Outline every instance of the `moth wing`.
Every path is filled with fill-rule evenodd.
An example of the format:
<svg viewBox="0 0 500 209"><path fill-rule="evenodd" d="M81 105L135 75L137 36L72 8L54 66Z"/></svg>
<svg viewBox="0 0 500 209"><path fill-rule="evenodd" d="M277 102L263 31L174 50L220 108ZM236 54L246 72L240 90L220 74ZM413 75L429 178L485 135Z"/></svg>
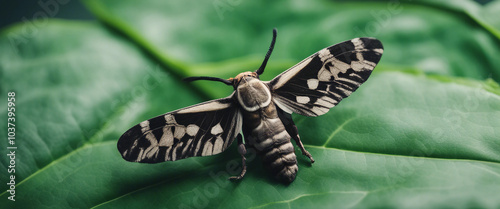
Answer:
<svg viewBox="0 0 500 209"><path fill-rule="evenodd" d="M173 161L196 156L207 156L217 154L225 150L230 146L241 129L242 125L242 115L238 107L233 98L234 94L229 97L205 102L164 114L142 122L131 128L122 135L119 140L117 146L120 153L125 160L144 163L156 163L166 161Z"/></svg>
<svg viewBox="0 0 500 209"><path fill-rule="evenodd" d="M326 113L331 108L338 104L342 99L347 97L366 81L382 56L383 50L383 46L379 40L372 38L355 38L323 49L305 59L268 82L273 92L273 101L283 110L288 113L296 113L307 116L318 116Z"/></svg>

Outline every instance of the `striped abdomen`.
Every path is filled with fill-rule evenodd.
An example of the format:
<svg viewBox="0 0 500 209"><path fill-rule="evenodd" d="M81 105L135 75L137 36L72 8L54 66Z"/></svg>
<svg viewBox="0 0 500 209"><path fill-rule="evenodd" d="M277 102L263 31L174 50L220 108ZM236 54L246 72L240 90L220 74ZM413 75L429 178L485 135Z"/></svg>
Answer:
<svg viewBox="0 0 500 209"><path fill-rule="evenodd" d="M278 179L288 183L292 182L295 178L298 170L296 156L294 152L294 148L290 140L291 138L278 116L274 104L272 104L263 110L252 113L246 113L251 117L245 117L246 121L244 123L245 128L250 132L248 138L248 143L256 149L261 156L265 167ZM256 117L255 113L260 115L260 117ZM249 115L255 115L253 117ZM262 115L266 115L263 118Z"/></svg>
<svg viewBox="0 0 500 209"><path fill-rule="evenodd" d="M276 106L272 100L268 86L258 79L247 75L252 73L242 73L242 76L236 89L237 93L237 98L239 103L243 109L243 130L245 137L245 142L254 147L262 157L265 167L272 172L275 177L283 181L288 183L292 182L295 178L298 170L296 157L294 152L294 148L290 140L291 138L277 114Z"/></svg>

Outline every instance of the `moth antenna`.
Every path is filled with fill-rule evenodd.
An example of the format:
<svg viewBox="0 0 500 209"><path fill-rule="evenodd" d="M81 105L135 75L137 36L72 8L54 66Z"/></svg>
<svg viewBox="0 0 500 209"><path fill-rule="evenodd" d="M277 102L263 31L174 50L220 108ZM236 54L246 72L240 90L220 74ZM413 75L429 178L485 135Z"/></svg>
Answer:
<svg viewBox="0 0 500 209"><path fill-rule="evenodd" d="M230 80L222 79L223 78L211 77L203 76L200 76L196 77L188 77L183 79L184 81L189 82L190 82L198 80L203 80L218 81L223 83L227 85L231 85L234 83Z"/></svg>
<svg viewBox="0 0 500 209"><path fill-rule="evenodd" d="M274 48L275 43L277 35L277 29L275 28L273 28L273 36L272 41L270 45L269 49L266 55L264 60L259 68L254 72L257 73L259 75L261 75L263 72L267 64L268 60L269 59Z"/></svg>

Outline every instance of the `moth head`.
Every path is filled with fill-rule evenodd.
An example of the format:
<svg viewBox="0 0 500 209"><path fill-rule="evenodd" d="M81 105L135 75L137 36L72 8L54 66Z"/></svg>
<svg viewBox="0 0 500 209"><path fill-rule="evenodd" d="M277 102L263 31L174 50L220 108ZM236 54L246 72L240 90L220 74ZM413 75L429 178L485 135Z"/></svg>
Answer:
<svg viewBox="0 0 500 209"><path fill-rule="evenodd" d="M275 27L273 30L273 38L267 53L260 67L254 72L244 72L239 74L234 78L225 79L213 77L199 76L201 77L189 77L184 79L184 81L191 82L191 81L200 80L206 80L217 81L222 82L227 85L232 85L235 89L242 80L243 79L249 77L256 78L258 79L259 77L263 72L266 66L274 47L276 39L277 33L277 31Z"/></svg>
<svg viewBox="0 0 500 209"><path fill-rule="evenodd" d="M234 78L227 79L233 83L233 87L236 89L238 85L239 85L242 80L248 80L250 78L259 78L259 76L256 72L252 72L248 71L249 72L244 72L239 74Z"/></svg>

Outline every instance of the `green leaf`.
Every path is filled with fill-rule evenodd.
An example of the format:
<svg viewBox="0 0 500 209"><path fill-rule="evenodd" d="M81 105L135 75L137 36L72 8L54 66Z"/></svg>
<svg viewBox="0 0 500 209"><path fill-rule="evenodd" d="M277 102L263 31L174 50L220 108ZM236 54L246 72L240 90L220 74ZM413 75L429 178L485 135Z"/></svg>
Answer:
<svg viewBox="0 0 500 209"><path fill-rule="evenodd" d="M47 22L36 22L16 26L3 31L0 37L0 70L1 97L7 98L7 92L12 91L16 94L16 152L16 181L20 187L18 191L19 195L33 195L27 190L22 189L22 182L39 179L33 181L48 181L44 178L38 179L50 165L59 163L62 158L86 146L104 141L112 141L116 144L116 139L133 124L153 116L188 105L201 102L192 91L186 90L184 85L168 74L127 41L99 25L94 24L51 20ZM67 172L63 170L57 175L46 177L61 181ZM2 115L7 115L7 103L2 102ZM6 172L9 162L2 160L1 169ZM8 182L9 175L0 175L1 182ZM7 137L7 128L1 128L0 134ZM7 127L6 120L1 120L2 127ZM7 193L3 192L1 201L5 201ZM6 153L6 141L1 149ZM35 34L25 33L32 28Z"/></svg>
<svg viewBox="0 0 500 209"><path fill-rule="evenodd" d="M401 12L390 16L390 24L381 26L377 33L367 33L362 29L374 23L374 15L388 10L388 3L339 3L296 0L291 2L225 1L141 2L87 0L87 4L110 29L99 24L55 20L28 22L3 30L0 34L0 94L4 99L9 91L16 91L16 146L16 202L8 201L7 186L0 195L0 205L9 208L204 208L283 208L296 207L345 208L498 208L500 187L500 93L497 55L500 49L496 36L477 21L465 21L462 13L450 12L448 6L437 7L419 3L403 3ZM273 180L261 165L260 159L253 152L248 155L248 173L241 182L229 182L226 177L239 173L241 160L234 146L219 155L158 164L140 164L123 161L116 148L116 141L125 130L141 121L165 112L203 101L174 75L233 76L244 70L251 70L259 66L270 40L272 27L278 27L280 33L275 51L263 78L268 79L321 48L351 38L365 35L380 38L385 45L385 54L371 78L355 93L325 115L315 118L295 117L303 142L317 161L313 165L297 150L299 169L298 177L291 185L283 185ZM201 85L210 96L225 96L232 89L220 84ZM2 157L0 169L5 172L10 162ZM225 2L222 20L215 7ZM9 175L0 175L1 182L8 182ZM0 107L6 115L6 101ZM7 136L6 129L0 129L0 135ZM5 145L0 147L3 153L7 152ZM492 77L485 81L472 80ZM4 119L0 125L6 127Z"/></svg>
<svg viewBox="0 0 500 209"><path fill-rule="evenodd" d="M243 181L235 183L226 180L227 176L236 174L240 161L234 147L220 155L154 165L129 163L122 160L116 150L116 141L109 141L87 144L48 165L18 186L20 193L18 205L22 208L31 207L34 202L39 207L79 207L86 208L94 206L107 208L126 207L243 207L304 207L314 205L331 208L348 206L355 207L459 207L465 205L472 207L494 207L500 204L496 196L500 187L500 153L496 152L500 147L497 139L500 122L500 96L484 89L500 90L498 86L489 86L485 83L468 81L466 85L460 80L433 77L395 72L381 72L376 74L354 94L325 116L297 120L300 132L307 148L316 159L316 163L310 166L307 159L299 156L299 173L295 182L288 186L281 185L270 178L254 154L249 154L249 171ZM443 115L447 110L458 113L454 125ZM50 192L39 192L51 187Z"/></svg>

